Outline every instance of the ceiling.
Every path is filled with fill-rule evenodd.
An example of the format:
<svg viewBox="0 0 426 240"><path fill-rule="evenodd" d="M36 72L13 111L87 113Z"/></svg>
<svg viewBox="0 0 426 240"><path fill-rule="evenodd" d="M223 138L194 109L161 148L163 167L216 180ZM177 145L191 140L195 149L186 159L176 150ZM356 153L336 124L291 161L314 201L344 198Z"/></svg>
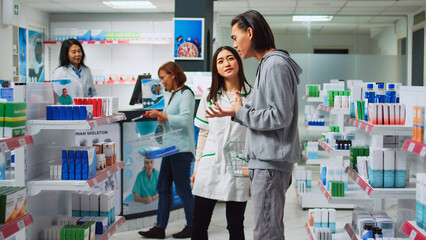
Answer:
<svg viewBox="0 0 426 240"><path fill-rule="evenodd" d="M251 9L255 9L265 14L318 14L341 15L398 15L412 13L421 8L426 6L426 0L383 0L379 1L369 0L216 0L214 3L214 12L221 14L236 14ZM158 8L143 10L132 9L120 10L114 9L103 4L101 0L17 0L22 4L44 11L55 13L101 13L124 12L162 12L160 13L174 12L174 8L175 0L150 0Z"/></svg>
<svg viewBox="0 0 426 240"><path fill-rule="evenodd" d="M214 12L220 16L220 23L228 26L232 17L239 13L252 9L258 10L265 16L268 22L275 31L292 32L321 31L321 33L346 32L350 33L355 30L359 33L363 31L370 33L371 29L382 28L386 26L393 26L397 20L405 19L404 15L415 12L420 9L426 7L426 0L383 0L379 1L371 0L216 0L214 3ZM51 13L161 13L170 13L174 12L175 0L150 0L158 8L154 9L115 9L103 4L101 0L15 0L24 5ZM313 23L307 28L301 28L300 26L307 23L292 23L291 16L295 14L320 14L333 15L334 17L331 23Z"/></svg>

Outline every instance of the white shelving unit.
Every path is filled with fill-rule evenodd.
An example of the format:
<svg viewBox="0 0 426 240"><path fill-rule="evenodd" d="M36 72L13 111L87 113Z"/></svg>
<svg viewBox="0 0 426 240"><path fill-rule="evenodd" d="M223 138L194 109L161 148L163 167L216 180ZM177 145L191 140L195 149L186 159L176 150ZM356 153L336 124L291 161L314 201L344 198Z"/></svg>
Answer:
<svg viewBox="0 0 426 240"><path fill-rule="evenodd" d="M308 95L304 95L302 98L308 102L319 103L323 102L323 99L320 97L309 97Z"/></svg>
<svg viewBox="0 0 426 240"><path fill-rule="evenodd" d="M42 191L88 191L96 185L108 178L108 177L124 168L125 164L121 161L113 165L108 167L104 170L98 172L96 176L86 181L82 180L50 180L48 175L43 175L33 180L27 182L28 190L29 194L32 196L36 195Z"/></svg>
<svg viewBox="0 0 426 240"><path fill-rule="evenodd" d="M103 234L96 235L96 240L105 240L110 239L113 234L118 231L118 230L122 225L125 221L124 217L122 216L117 216L115 217L115 221L111 226L110 224L108 231Z"/></svg>
<svg viewBox="0 0 426 240"><path fill-rule="evenodd" d="M314 131L325 132L329 130L329 127L327 126L319 126L309 125L305 122L304 124L305 128L309 131Z"/></svg>
<svg viewBox="0 0 426 240"><path fill-rule="evenodd" d="M25 172L22 177L28 190L27 199L27 208L34 219L34 223L27 228L27 233L26 238L30 240L35 239L42 239L44 229L48 228L61 216L70 216L71 212L71 195L72 191L88 191L98 184L106 179L113 174L121 170L126 165L120 159L116 164L98 172L95 177L86 181L82 180L49 180L49 165L57 163L57 159L61 159L60 154L60 149L71 147L75 147L76 130L85 129L90 129L97 126L125 120L125 115L121 113L115 115L97 118L86 121L63 121L27 120L27 129L32 135L35 144L27 147L25 162L24 166ZM116 223L111 226L107 233L97 237L96 239L108 239L113 235L124 222L124 217L116 217Z"/></svg>
<svg viewBox="0 0 426 240"><path fill-rule="evenodd" d="M317 183L317 184L320 190L329 203L334 204L351 204L353 209L355 206L354 202L358 205L368 205L372 203L371 199L370 199L363 194L363 192L356 188L357 187L353 184L348 184L348 191L345 192L345 196L343 197L332 197L330 193L326 190L325 186L322 184L320 180Z"/></svg>
<svg viewBox="0 0 426 240"><path fill-rule="evenodd" d="M326 143L324 141L320 139L318 142L319 146L320 146L326 151L334 156L347 157L351 156L350 155L350 151L348 150L337 150L333 148Z"/></svg>

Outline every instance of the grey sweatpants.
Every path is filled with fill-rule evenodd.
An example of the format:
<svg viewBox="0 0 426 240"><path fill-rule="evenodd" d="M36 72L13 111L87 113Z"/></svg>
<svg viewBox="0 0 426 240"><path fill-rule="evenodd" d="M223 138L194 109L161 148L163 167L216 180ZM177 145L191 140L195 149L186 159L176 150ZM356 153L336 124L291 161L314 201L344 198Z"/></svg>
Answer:
<svg viewBox="0 0 426 240"><path fill-rule="evenodd" d="M275 170L257 169L250 169L249 173L251 184L252 202L254 227L253 232L253 240L284 240L284 221L283 223L285 200L285 195L287 190L291 184L292 174L289 172L284 172Z"/></svg>

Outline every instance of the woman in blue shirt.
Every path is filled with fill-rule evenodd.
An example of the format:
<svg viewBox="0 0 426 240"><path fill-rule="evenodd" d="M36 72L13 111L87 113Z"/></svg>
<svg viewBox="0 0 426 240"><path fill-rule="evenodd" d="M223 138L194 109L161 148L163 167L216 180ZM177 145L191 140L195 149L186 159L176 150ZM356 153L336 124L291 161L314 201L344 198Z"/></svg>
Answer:
<svg viewBox="0 0 426 240"><path fill-rule="evenodd" d="M151 203L153 201L158 199L158 193L156 188L158 181L159 176L159 172L154 168L153 160L149 159L145 159L144 164L144 168L137 176L132 190L135 202L141 202L147 204Z"/></svg>
<svg viewBox="0 0 426 240"><path fill-rule="evenodd" d="M187 238L191 236L193 211L193 197L191 192L190 179L190 165L194 158L195 149L194 138L194 129L193 125L194 109L195 102L193 93L191 89L185 85L186 77L182 69L174 62L167 62L160 67L158 71L158 75L164 86L165 90L172 93L170 98L162 113L156 110L148 111L150 118L157 118L158 122L163 125L166 134L162 140L176 146L181 152L163 158L161 164L159 180L157 186L159 197L158 212L156 225L148 231L140 231L139 234L145 237L162 239L165 238L165 229L167 225L169 216L172 196L172 182L174 182L176 187L176 191L183 203L186 220L186 226L181 232L171 235L175 238ZM180 130L177 137L172 131Z"/></svg>

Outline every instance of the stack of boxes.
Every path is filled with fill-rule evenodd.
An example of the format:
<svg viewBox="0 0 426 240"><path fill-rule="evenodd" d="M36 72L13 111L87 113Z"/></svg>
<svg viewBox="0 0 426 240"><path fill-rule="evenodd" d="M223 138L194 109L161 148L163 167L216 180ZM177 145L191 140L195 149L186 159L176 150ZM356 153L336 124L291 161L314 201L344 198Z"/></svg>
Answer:
<svg viewBox="0 0 426 240"><path fill-rule="evenodd" d="M72 217L102 217L106 218L107 226L115 222L115 214L114 195L114 191L109 191L102 193L72 193Z"/></svg>
<svg viewBox="0 0 426 240"><path fill-rule="evenodd" d="M7 138L19 136L26 134L26 102L0 102L0 136Z"/></svg>
<svg viewBox="0 0 426 240"><path fill-rule="evenodd" d="M4 224L8 223L25 214L26 212L26 187L0 187L0 224Z"/></svg>
<svg viewBox="0 0 426 240"><path fill-rule="evenodd" d="M49 240L95 240L97 235L96 228L97 222L93 221L80 222L81 218L79 217L64 217L58 220L57 225L52 226L44 231L44 239Z"/></svg>
<svg viewBox="0 0 426 240"><path fill-rule="evenodd" d="M358 171L357 164L357 158L360 156L369 156L370 149L368 148L370 147L358 146L352 146L350 149L350 167L356 171Z"/></svg>
<svg viewBox="0 0 426 240"><path fill-rule="evenodd" d="M306 87L306 95L309 97L320 97L320 85L313 85L307 84Z"/></svg>
<svg viewBox="0 0 426 240"><path fill-rule="evenodd" d="M303 167L296 167L295 170L295 174L296 186L299 194L304 193L306 192L308 188L311 188L312 184L312 172L311 170L307 170Z"/></svg>
<svg viewBox="0 0 426 240"><path fill-rule="evenodd" d="M93 117L102 117L112 115L118 113L118 97L97 97L95 98L74 98L74 104L77 105L89 105L93 106Z"/></svg>
<svg viewBox="0 0 426 240"><path fill-rule="evenodd" d="M369 157L357 157L357 167L359 175L368 181L372 188L405 188L406 182L406 154L402 150L390 148L379 149L371 148Z"/></svg>
<svg viewBox="0 0 426 240"><path fill-rule="evenodd" d="M328 100L328 105L329 107L340 108L349 108L349 103L350 91L329 91L327 92ZM335 104L336 102L336 106Z"/></svg>
<svg viewBox="0 0 426 240"><path fill-rule="evenodd" d="M332 232L330 233L335 233L336 231L336 210L334 209L321 209L318 208L314 209L309 209L309 217L308 222L309 226L310 226L314 228L314 232L316 232L321 228L327 228Z"/></svg>
<svg viewBox="0 0 426 240"><path fill-rule="evenodd" d="M331 196L342 197L344 197L344 192L347 191L348 185L348 175L345 171L346 166L350 163L346 162L341 166L337 166L334 164L321 164L320 168L320 178L321 182L325 187L328 191L332 191L334 195ZM332 186L334 186L334 190L333 191Z"/></svg>
<svg viewBox="0 0 426 240"><path fill-rule="evenodd" d="M368 122L377 125L405 125L406 113L405 104L399 104L373 103L368 105Z"/></svg>
<svg viewBox="0 0 426 240"><path fill-rule="evenodd" d="M103 154L105 158L106 162L106 166L111 166L117 163L116 145L115 142L99 142L101 143L97 143L93 144L94 149L95 147L96 153L97 154ZM102 163L103 162L101 162L97 163L98 166L101 167Z"/></svg>
<svg viewBox="0 0 426 240"><path fill-rule="evenodd" d="M392 220L385 212L377 211L372 211L372 212L360 209L355 209L353 212L352 223L355 233L359 236L363 236L364 226L368 225L381 228L383 237L390 238L394 237L394 224Z"/></svg>
<svg viewBox="0 0 426 240"><path fill-rule="evenodd" d="M325 122L324 115L321 115L318 109L315 107L311 105L306 105L305 108L305 121L308 125L317 126L324 126L325 124Z"/></svg>
<svg viewBox="0 0 426 240"><path fill-rule="evenodd" d="M91 105L83 105L79 106L73 105L47 105L46 108L46 120L88 120L93 119L93 106Z"/></svg>
<svg viewBox="0 0 426 240"><path fill-rule="evenodd" d="M62 155L62 166L61 164L62 172L62 180L87 180L92 178L96 176L96 153L94 147L73 147L75 148L65 149L61 150Z"/></svg>
<svg viewBox="0 0 426 240"><path fill-rule="evenodd" d="M310 141L306 144L305 148L307 159L318 159L318 142L316 141Z"/></svg>

